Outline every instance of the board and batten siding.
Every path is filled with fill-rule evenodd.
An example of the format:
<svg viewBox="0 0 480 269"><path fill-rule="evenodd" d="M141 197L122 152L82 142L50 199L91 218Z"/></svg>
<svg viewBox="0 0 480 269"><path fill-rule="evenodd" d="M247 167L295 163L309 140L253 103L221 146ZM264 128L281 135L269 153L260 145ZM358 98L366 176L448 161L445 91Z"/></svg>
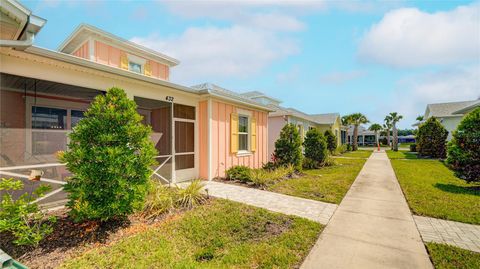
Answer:
<svg viewBox="0 0 480 269"><path fill-rule="evenodd" d="M95 62L115 67L120 68L128 69L128 61L125 66L121 64L121 58L123 57L127 58L128 53L118 48L109 45L95 39L94 44L94 60ZM169 68L167 65L154 61L145 58L148 68L145 65L145 75L155 77L164 80L169 80ZM87 41L71 54L85 59L89 59L90 55L89 50L89 42ZM140 58L144 58L138 55L134 55Z"/></svg>
<svg viewBox="0 0 480 269"><path fill-rule="evenodd" d="M210 130L211 134L211 162L210 166L212 178L221 177L225 177L225 171L232 166L241 165L247 166L251 168L260 168L264 163L268 162L268 141L267 137L268 131L268 116L267 112L255 110L237 106L232 104L212 99L211 104L211 125ZM232 153L231 146L231 114L238 114L238 109L249 112L256 121L256 134L250 137L256 139L256 150L249 154L241 155L236 153ZM200 158L200 178L208 178L208 101L202 101L199 106L200 114Z"/></svg>

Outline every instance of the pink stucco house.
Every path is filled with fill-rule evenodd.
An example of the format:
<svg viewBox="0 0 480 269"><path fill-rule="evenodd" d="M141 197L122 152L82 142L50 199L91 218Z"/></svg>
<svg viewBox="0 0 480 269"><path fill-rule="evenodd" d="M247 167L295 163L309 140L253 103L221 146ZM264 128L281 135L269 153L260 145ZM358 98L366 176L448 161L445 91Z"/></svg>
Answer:
<svg viewBox="0 0 480 269"><path fill-rule="evenodd" d="M225 176L225 170L234 165L245 165L256 169L268 161L268 113L273 110L265 105L236 93L208 83L189 87L170 82L170 70L180 63L176 59L134 43L92 26L81 24L55 51L35 46L32 39L41 29L47 21L34 15L24 6L13 0L7 0L2 8L0 51L0 100L1 104L0 123L0 176L27 178L32 169L44 171L43 179L48 182L61 184L69 173L56 159L56 152L67 149L68 135L82 117L94 97L112 86L122 87L129 97L136 102L144 123L153 126L152 140L158 150L157 163L153 176L167 182L178 182L195 178L211 179Z"/></svg>

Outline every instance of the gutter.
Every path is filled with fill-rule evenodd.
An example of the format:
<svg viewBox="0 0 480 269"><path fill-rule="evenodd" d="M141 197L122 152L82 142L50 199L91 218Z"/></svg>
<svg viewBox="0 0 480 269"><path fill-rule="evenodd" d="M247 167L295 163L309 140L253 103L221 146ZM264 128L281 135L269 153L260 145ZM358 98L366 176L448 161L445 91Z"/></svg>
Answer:
<svg viewBox="0 0 480 269"><path fill-rule="evenodd" d="M26 32L25 35L26 35L26 39L24 40L0 40L0 47L9 47L14 48L14 49L23 51L29 47L33 45L34 38L35 36L34 34L30 32ZM28 24L29 23L25 24L28 25Z"/></svg>

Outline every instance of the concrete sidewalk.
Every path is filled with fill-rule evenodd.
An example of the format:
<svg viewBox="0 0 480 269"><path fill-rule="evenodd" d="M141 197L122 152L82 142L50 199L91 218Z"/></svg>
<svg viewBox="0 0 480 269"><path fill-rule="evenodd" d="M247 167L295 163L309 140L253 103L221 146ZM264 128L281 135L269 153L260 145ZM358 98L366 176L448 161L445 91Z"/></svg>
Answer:
<svg viewBox="0 0 480 269"><path fill-rule="evenodd" d="M379 152L374 152L368 160L352 186L338 208L305 261L301 268L433 268L410 211L386 154L383 150Z"/></svg>

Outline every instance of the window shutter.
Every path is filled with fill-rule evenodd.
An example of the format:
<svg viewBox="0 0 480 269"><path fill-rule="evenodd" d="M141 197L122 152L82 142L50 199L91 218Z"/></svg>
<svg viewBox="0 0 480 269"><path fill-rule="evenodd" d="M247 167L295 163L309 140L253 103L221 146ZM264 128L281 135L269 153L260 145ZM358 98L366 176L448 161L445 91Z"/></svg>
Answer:
<svg viewBox="0 0 480 269"><path fill-rule="evenodd" d="M252 117L251 120L250 140L250 150L253 152L255 152L257 147L257 125L256 118Z"/></svg>
<svg viewBox="0 0 480 269"><path fill-rule="evenodd" d="M126 54L124 53L122 53L120 57L120 68L128 70L129 69L128 62L128 58Z"/></svg>
<svg viewBox="0 0 480 269"><path fill-rule="evenodd" d="M238 114L234 113L232 113L231 116L230 125L231 125L230 129L231 129L230 143L231 153L237 153L238 151L238 145L239 141L238 132L238 126L239 122Z"/></svg>
<svg viewBox="0 0 480 269"><path fill-rule="evenodd" d="M150 63L151 62L147 62L144 66L144 74L147 76L152 76L152 71Z"/></svg>

